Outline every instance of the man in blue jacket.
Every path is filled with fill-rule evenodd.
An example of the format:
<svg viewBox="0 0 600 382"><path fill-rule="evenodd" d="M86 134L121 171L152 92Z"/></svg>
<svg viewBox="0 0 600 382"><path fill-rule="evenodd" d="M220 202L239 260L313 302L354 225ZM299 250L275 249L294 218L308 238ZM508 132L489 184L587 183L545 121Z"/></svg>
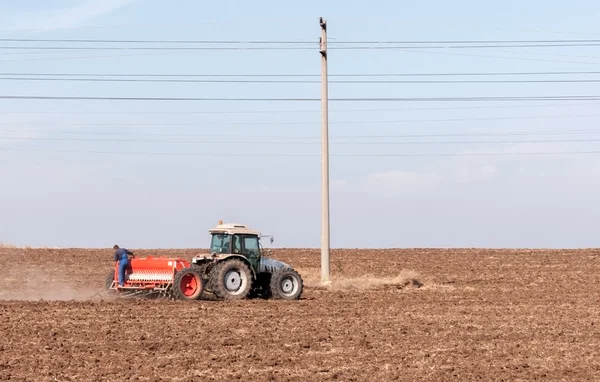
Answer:
<svg viewBox="0 0 600 382"><path fill-rule="evenodd" d="M118 269L118 285L123 288L125 280L125 271L129 263L129 259L128 255L131 255L133 258L133 253L128 250L124 248L120 248L118 245L114 245L113 249L115 250L113 260L119 262Z"/></svg>

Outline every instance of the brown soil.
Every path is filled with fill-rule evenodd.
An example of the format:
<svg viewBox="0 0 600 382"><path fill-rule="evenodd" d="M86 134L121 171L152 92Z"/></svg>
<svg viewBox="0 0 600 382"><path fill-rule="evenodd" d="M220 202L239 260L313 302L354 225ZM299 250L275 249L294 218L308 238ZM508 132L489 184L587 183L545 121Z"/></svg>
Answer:
<svg viewBox="0 0 600 382"><path fill-rule="evenodd" d="M297 267L307 282L302 301L251 300L238 302L206 301L186 302L174 301L104 300L94 293L102 291L105 276L111 269L112 250L0 249L0 380L59 381L201 381L206 380L293 381L382 381L403 380L434 381L600 380L600 289L599 254L592 250L567 251L530 250L333 250L331 268L334 282L330 290L318 284L320 259L318 250L278 250L272 255ZM168 254L190 258L197 250L139 250L135 254Z"/></svg>

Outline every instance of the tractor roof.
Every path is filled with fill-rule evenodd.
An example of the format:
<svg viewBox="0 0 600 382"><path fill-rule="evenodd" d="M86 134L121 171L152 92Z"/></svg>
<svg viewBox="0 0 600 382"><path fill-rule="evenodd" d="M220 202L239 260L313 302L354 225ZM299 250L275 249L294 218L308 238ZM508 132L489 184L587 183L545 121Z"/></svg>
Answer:
<svg viewBox="0 0 600 382"><path fill-rule="evenodd" d="M209 230L210 234L221 233L226 233L231 235L238 234L244 234L260 236L260 232L250 229L246 225L242 224L232 223L226 224L219 224L214 228Z"/></svg>

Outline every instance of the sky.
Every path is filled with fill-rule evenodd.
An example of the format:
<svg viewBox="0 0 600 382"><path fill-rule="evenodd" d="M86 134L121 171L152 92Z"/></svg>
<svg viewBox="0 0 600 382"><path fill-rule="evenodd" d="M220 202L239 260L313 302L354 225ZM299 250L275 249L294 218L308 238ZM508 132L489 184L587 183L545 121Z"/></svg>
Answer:
<svg viewBox="0 0 600 382"><path fill-rule="evenodd" d="M563 40L600 39L597 19L600 3L592 1L413 1L301 1L219 2L147 0L33 0L0 3L0 39L314 41L313 50L80 50L74 51L38 50L34 47L71 45L55 42L0 42L0 202L0 242L34 246L83 247L173 248L208 247L208 231L220 220L245 224L275 237L274 247L320 247L321 227L320 101L143 101L6 99L1 96L280 98L320 98L319 16L327 19L329 45L329 95L331 248L477 247L583 248L600 246L594 223L599 221L600 159L597 101L376 101L372 98L598 95L596 83L385 83L385 80L465 80L473 77L382 77L383 83L334 83L343 74L534 72L594 71L600 63L599 46L576 47L453 49L334 49L335 41ZM58 73L84 74L317 75L305 83L91 82L8 79ZM499 76L474 79L599 79L598 75L578 74L569 76ZM335 101L341 98L371 98L353 102Z"/></svg>

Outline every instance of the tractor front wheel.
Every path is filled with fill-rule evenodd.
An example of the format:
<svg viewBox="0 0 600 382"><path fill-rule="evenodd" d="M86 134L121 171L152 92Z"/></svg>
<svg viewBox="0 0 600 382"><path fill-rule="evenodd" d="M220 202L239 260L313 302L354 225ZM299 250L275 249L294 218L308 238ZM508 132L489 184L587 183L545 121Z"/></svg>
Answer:
<svg viewBox="0 0 600 382"><path fill-rule="evenodd" d="M204 289L204 282L200 273L195 269L189 267L177 272L174 278L173 289L174 297L181 300L196 300L200 298Z"/></svg>
<svg viewBox="0 0 600 382"><path fill-rule="evenodd" d="M272 274L270 284L270 290L272 297L276 299L293 300L299 299L303 289L303 279L294 269L279 269Z"/></svg>
<svg viewBox="0 0 600 382"><path fill-rule="evenodd" d="M252 286L252 275L248 266L241 260L234 259L221 262L216 265L211 273L211 289L217 298L225 300L241 300L247 298Z"/></svg>

